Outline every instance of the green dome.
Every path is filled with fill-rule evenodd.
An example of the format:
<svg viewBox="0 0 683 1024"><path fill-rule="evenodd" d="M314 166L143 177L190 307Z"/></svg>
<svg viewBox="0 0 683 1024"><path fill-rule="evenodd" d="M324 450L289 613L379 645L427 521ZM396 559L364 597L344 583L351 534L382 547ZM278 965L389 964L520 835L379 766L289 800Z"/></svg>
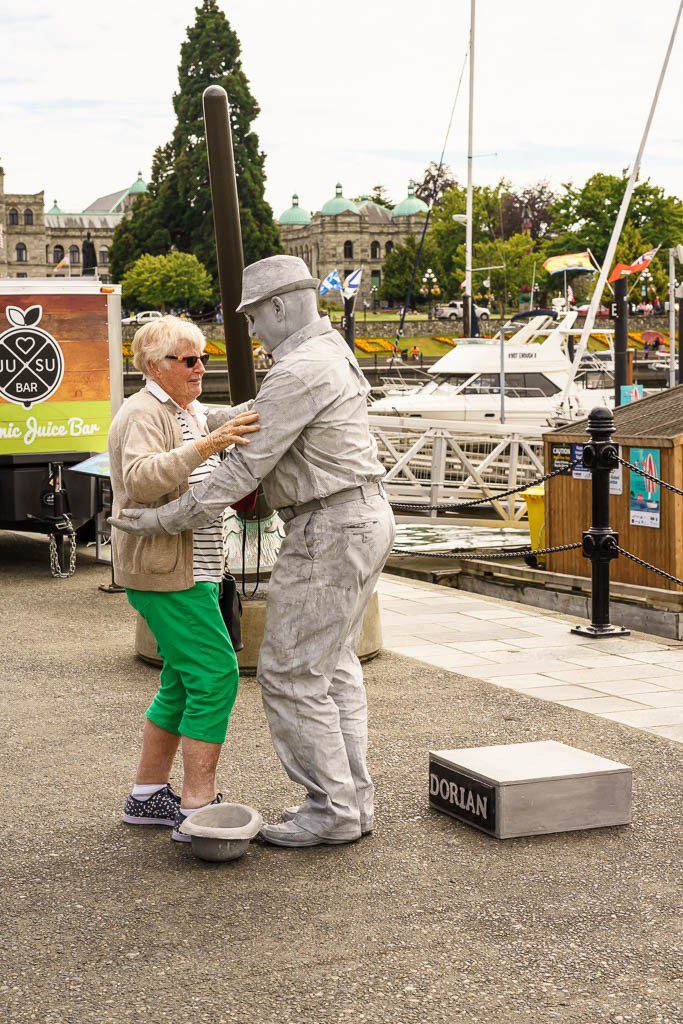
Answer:
<svg viewBox="0 0 683 1024"><path fill-rule="evenodd" d="M412 182L408 185L408 193L407 198L395 206L392 211L392 217L406 217L428 212L428 207L426 203L414 195L414 186Z"/></svg>
<svg viewBox="0 0 683 1024"><path fill-rule="evenodd" d="M49 211L47 211L48 215L52 215L61 214L62 212L58 205L57 201L55 198L53 206Z"/></svg>
<svg viewBox="0 0 683 1024"><path fill-rule="evenodd" d="M139 171L137 180L132 184L128 190L129 194L138 194L147 192L147 186L143 180L141 171Z"/></svg>
<svg viewBox="0 0 683 1024"><path fill-rule="evenodd" d="M336 188L335 196L324 204L321 210L322 215L335 215L347 212L358 213L358 207L350 200L343 197L341 183L337 183Z"/></svg>
<svg viewBox="0 0 683 1024"><path fill-rule="evenodd" d="M306 225L310 223L311 219L311 214L306 210L299 206L299 201L298 196L295 192L292 197L292 206L283 212L279 219L279 224L284 225Z"/></svg>

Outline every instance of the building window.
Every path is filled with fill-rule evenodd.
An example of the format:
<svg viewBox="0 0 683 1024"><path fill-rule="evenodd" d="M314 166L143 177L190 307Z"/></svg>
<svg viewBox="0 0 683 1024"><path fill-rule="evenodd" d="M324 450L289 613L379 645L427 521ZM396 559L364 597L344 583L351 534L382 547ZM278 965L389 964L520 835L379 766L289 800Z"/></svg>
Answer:
<svg viewBox="0 0 683 1024"><path fill-rule="evenodd" d="M27 278L28 276L28 274L24 272L20 272L16 274L17 279L18 278Z"/></svg>
<svg viewBox="0 0 683 1024"><path fill-rule="evenodd" d="M391 241L387 241L385 245L385 255L389 255L393 250L395 244Z"/></svg>
<svg viewBox="0 0 683 1024"><path fill-rule="evenodd" d="M349 240L344 242L343 251L343 255L344 259L353 259L353 242Z"/></svg>
<svg viewBox="0 0 683 1024"><path fill-rule="evenodd" d="M371 283L372 287L379 289L381 285L381 272L378 270L371 270Z"/></svg>
<svg viewBox="0 0 683 1024"><path fill-rule="evenodd" d="M32 210L28 208L24 210L24 226L32 226L34 222L33 214Z"/></svg>
<svg viewBox="0 0 683 1024"><path fill-rule="evenodd" d="M98 258L98 264L107 266L109 262L109 253L107 247L101 247L99 251Z"/></svg>
<svg viewBox="0 0 683 1024"><path fill-rule="evenodd" d="M57 264L63 259L64 255L64 248L61 244L56 244L53 249L53 263Z"/></svg>
<svg viewBox="0 0 683 1024"><path fill-rule="evenodd" d="M19 241L16 246L16 261L21 263L27 262L27 248L25 244Z"/></svg>
<svg viewBox="0 0 683 1024"><path fill-rule="evenodd" d="M77 245L72 245L69 249L69 260L71 265L80 265L80 251Z"/></svg>
<svg viewBox="0 0 683 1024"><path fill-rule="evenodd" d="M17 226L19 223L19 215L17 209L9 209L9 218L8 222L10 226Z"/></svg>
<svg viewBox="0 0 683 1024"><path fill-rule="evenodd" d="M372 241L370 249L371 259L380 259L380 243L377 241Z"/></svg>

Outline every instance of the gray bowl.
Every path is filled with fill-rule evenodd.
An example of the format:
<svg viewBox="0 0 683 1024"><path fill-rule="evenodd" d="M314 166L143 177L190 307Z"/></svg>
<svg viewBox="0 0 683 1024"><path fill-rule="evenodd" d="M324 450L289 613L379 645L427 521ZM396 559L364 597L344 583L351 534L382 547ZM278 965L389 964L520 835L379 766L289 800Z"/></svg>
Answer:
<svg viewBox="0 0 683 1024"><path fill-rule="evenodd" d="M245 853L250 841L257 835L263 824L262 816L254 809L245 805L232 803L221 803L196 811L184 820L180 828L181 833L190 835L194 854L200 859L213 862L219 862L237 859Z"/></svg>

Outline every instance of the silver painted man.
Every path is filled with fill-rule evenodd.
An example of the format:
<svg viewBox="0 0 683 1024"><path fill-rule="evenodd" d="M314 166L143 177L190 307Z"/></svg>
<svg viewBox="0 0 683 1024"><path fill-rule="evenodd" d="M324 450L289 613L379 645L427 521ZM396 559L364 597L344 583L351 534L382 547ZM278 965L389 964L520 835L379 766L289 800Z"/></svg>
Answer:
<svg viewBox="0 0 683 1024"><path fill-rule="evenodd" d="M248 447L231 449L219 468L178 500L155 510L125 510L113 525L132 532L177 532L205 525L221 510L263 483L265 497L285 522L286 537L271 576L267 603L266 622L257 675L274 746L290 778L307 790L302 806L284 811L284 823L263 826L262 837L275 845L297 847L350 842L373 829L373 785L366 764L367 738L367 706L361 666L355 653L364 613L394 539L394 518L380 482L384 474L368 424L367 399L369 387L350 348L317 309L315 281L300 258L278 255L251 265L244 270L242 302L239 308L248 318L251 332L272 355L273 363L252 406L260 415L261 431L253 436ZM216 412L209 427L220 425Z"/></svg>

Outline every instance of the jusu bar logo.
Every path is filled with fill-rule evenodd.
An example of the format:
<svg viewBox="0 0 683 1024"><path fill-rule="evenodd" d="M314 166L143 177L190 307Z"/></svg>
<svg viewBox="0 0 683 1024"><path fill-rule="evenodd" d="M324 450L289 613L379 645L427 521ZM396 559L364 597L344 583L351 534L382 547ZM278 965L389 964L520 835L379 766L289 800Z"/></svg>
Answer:
<svg viewBox="0 0 683 1024"><path fill-rule="evenodd" d="M25 310L11 305L6 307L6 316L12 327L0 335L0 395L9 402L29 408L33 405L44 401L54 393L61 383L64 372L64 358L58 342L48 333L37 326L42 316L42 306L34 305Z"/></svg>
<svg viewBox="0 0 683 1024"><path fill-rule="evenodd" d="M453 770L431 758L429 768L429 801L431 806L448 814L477 826L487 832L494 833L496 823L495 788L470 776Z"/></svg>

